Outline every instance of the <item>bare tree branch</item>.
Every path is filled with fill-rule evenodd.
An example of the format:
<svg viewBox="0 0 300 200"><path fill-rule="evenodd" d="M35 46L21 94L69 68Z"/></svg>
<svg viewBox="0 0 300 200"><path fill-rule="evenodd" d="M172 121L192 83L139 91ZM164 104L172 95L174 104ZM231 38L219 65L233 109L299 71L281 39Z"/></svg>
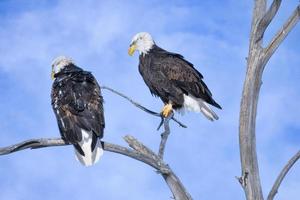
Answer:
<svg viewBox="0 0 300 200"><path fill-rule="evenodd" d="M105 86L101 86L101 89L104 89L112 92L124 98L134 105L135 106L144 111L154 116L156 116L162 118L161 124L163 123L163 119L160 113L157 113L148 109L140 104L136 102L130 98L123 94L109 87ZM182 123L173 116L172 115L172 120L176 122L180 127L187 128L187 126ZM160 127L159 125L158 130Z"/></svg>
<svg viewBox="0 0 300 200"><path fill-rule="evenodd" d="M273 1L270 7L263 17L261 19L259 22L257 27L256 38L257 41L262 39L265 32L267 28L275 16L280 7L281 1L282 0L273 0Z"/></svg>
<svg viewBox="0 0 300 200"><path fill-rule="evenodd" d="M176 200L192 200L192 199L188 192L187 192L177 176L174 173L169 166L164 163L162 159L161 159L155 154L147 147L133 137L131 136L125 136L126 140L130 145L134 147L134 150L115 144L113 144L106 142L102 142L104 150L107 151L124 155L130 157L134 159L142 162L156 169L162 175L172 192ZM0 148L0 156L10 154L19 151L27 149L33 149L49 147L70 145L60 138L42 138L40 139L33 139L29 140L5 147Z"/></svg>
<svg viewBox="0 0 300 200"><path fill-rule="evenodd" d="M0 156L10 154L19 151L27 149L31 149L56 146L61 146L68 145L65 141L60 138L43 138L41 139L34 139L28 140L12 145L5 147L0 148Z"/></svg>
<svg viewBox="0 0 300 200"><path fill-rule="evenodd" d="M163 177L168 185L174 196L174 199L177 200L192 200L192 198L190 194L186 191L184 186L183 185L180 180L172 170L170 168L170 170L169 174L162 174Z"/></svg>
<svg viewBox="0 0 300 200"><path fill-rule="evenodd" d="M61 146L69 145L69 143L65 142L63 139L59 138L42 138L40 139L33 139L22 142L9 146L0 148L0 156L10 154L19 151L27 149L35 149L48 147ZM107 151L116 153L124 155L143 162L153 167L158 170L159 170L159 166L155 164L152 160L145 158L139 153L128 148L120 146L120 145L108 143L106 142L102 142L104 150Z"/></svg>
<svg viewBox="0 0 300 200"><path fill-rule="evenodd" d="M280 186L283 180L289 171L298 160L299 160L300 156L300 151L298 151L288 162L284 167L277 178L268 196L267 200L273 200L278 191L278 189Z"/></svg>
<svg viewBox="0 0 300 200"><path fill-rule="evenodd" d="M164 131L161 135L161 141L160 143L158 156L162 159L163 159L164 155L165 148L168 137L170 133L169 120L172 119L172 118L174 114L172 113L169 117L164 120Z"/></svg>
<svg viewBox="0 0 300 200"><path fill-rule="evenodd" d="M265 57L265 61L263 62L267 62L276 50L286 37L288 35L298 22L300 18L300 6L299 4L292 14L284 24L271 41L265 49L264 51Z"/></svg>
<svg viewBox="0 0 300 200"><path fill-rule="evenodd" d="M154 160L158 162L160 159L153 151L140 142L132 136L128 135L124 137L125 141L129 144L129 146L135 150L136 151L145 156Z"/></svg>

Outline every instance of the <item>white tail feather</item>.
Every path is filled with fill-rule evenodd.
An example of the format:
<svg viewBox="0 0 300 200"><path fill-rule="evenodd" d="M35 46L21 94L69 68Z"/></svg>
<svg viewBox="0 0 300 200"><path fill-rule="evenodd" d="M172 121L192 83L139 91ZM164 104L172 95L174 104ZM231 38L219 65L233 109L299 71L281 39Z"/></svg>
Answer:
<svg viewBox="0 0 300 200"><path fill-rule="evenodd" d="M211 109L209 105L201 99L199 98L197 98L191 95L184 95L184 104L183 106L185 110L196 112L202 112L206 118L207 117L211 121L219 119L215 112Z"/></svg>
<svg viewBox="0 0 300 200"><path fill-rule="evenodd" d="M76 158L79 162L85 166L90 166L96 163L100 158L103 154L103 150L100 139L97 142L95 148L92 152L91 147L93 137L93 133L82 129L82 141L78 143L85 155L86 156L82 156L75 148L75 152Z"/></svg>

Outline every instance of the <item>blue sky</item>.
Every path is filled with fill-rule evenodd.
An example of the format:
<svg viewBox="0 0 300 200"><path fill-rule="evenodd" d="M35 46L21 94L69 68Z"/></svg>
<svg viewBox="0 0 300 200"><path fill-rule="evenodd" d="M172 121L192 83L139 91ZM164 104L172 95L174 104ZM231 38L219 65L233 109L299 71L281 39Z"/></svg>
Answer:
<svg viewBox="0 0 300 200"><path fill-rule="evenodd" d="M72 57L79 66L94 73L100 84L106 85L125 93L149 108L158 111L163 107L161 101L152 97L137 70L138 56L131 57L127 56L127 49L133 35L141 31L150 32L158 45L168 50L183 54L203 75L215 98L224 108L216 111L221 119L212 123L199 114L190 113L177 117L189 127L185 130L172 123L172 133L168 141L165 159L181 179L187 189L195 199L244 199L243 191L234 177L240 175L240 165L238 143L238 118L241 93L245 71L252 7L253 1L226 0L221 2L216 0L202 2L198 1L133 1L99 1L95 0L79 1L63 0L59 1L33 0L1 0L0 5L0 130L0 146L12 144L29 138L52 137L60 136L50 104L50 93L52 81L50 78L51 62L57 55L66 55ZM18 152L0 158L0 199L18 200L23 199L39 200L62 199L140 199L147 200L168 198L172 195L163 180L153 169L139 162L123 156L107 152L95 167L84 168L75 160L72 146ZM271 59L265 71L258 109L257 124L257 146L263 190L266 195L279 171L286 162L299 148L300 140L299 108L300 70L299 44L300 24L291 33ZM160 133L155 130L160 120L142 112L125 101L104 90L106 126L104 141L126 145L122 138L125 134L131 134L154 150L158 149ZM280 188L278 199L298 199L300 190L300 165L297 163ZM266 33L266 41L268 41L297 5L298 0L284 1L278 14Z"/></svg>

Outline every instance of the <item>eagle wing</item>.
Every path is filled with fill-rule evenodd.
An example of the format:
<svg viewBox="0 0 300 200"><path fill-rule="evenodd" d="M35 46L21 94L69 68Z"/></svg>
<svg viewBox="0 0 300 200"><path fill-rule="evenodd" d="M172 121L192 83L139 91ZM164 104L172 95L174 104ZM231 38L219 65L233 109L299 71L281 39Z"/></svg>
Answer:
<svg viewBox="0 0 300 200"><path fill-rule="evenodd" d="M58 80L58 83L54 83L52 94L52 105L56 115L60 131L65 139L72 143L78 142L82 140L82 136L81 129L84 129L88 131L92 131L98 137L103 138L103 131L105 124L103 110L103 99L101 95L101 91L99 86L97 82L91 73L82 71L68 75L64 80Z"/></svg>
<svg viewBox="0 0 300 200"><path fill-rule="evenodd" d="M216 103L212 97L212 93L204 82L202 74L196 70L192 64L184 59L180 54L169 53L163 61L162 67L164 73L168 79L182 89L185 94L191 94L196 97L202 99L208 103L217 107L221 108L219 104Z"/></svg>

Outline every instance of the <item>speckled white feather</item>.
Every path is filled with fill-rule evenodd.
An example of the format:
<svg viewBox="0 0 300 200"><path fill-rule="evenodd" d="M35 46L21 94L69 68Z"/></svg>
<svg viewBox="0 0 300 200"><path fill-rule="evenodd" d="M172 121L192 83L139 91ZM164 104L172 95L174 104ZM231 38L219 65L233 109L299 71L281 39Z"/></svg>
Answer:
<svg viewBox="0 0 300 200"><path fill-rule="evenodd" d="M75 148L75 151L76 159L82 164L85 166L90 166L96 163L100 158L103 154L103 149L100 140L98 140L96 145L94 151L91 150L92 138L93 138L92 135L94 133L90 132L86 131L87 130L82 129L82 140L79 144L85 155L86 156L82 156L79 152L77 152Z"/></svg>

